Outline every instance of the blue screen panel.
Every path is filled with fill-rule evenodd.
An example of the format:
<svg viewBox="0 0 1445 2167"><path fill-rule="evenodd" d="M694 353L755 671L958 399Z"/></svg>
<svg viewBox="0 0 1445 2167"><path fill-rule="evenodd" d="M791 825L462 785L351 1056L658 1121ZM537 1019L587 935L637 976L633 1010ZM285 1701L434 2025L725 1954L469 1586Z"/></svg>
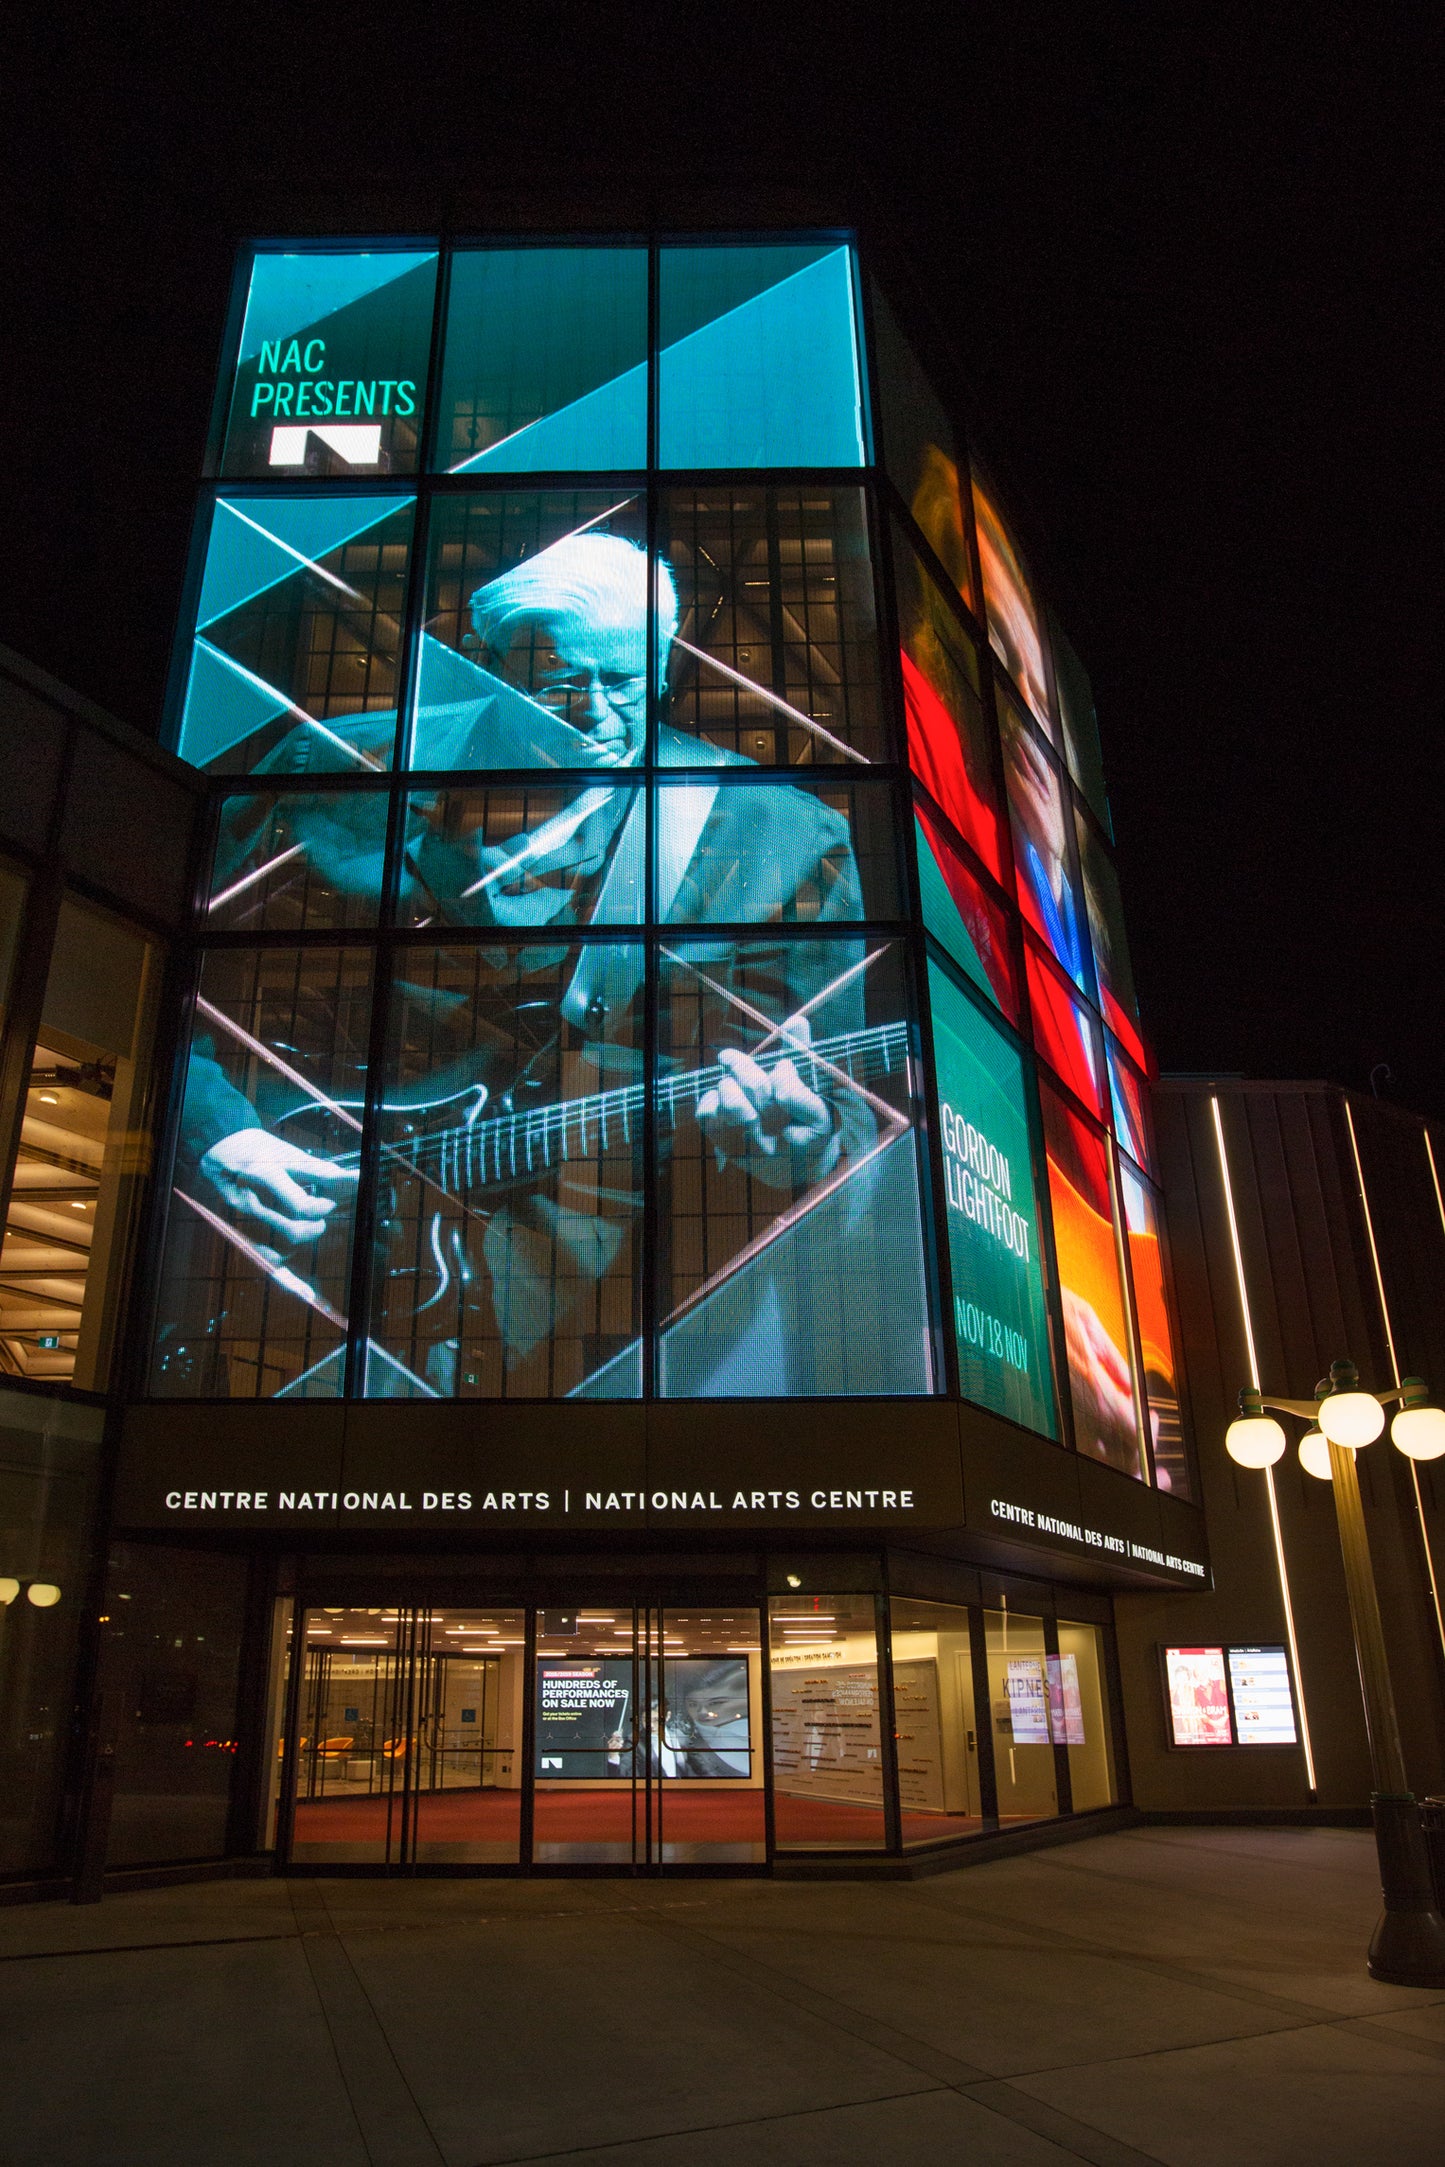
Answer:
<svg viewBox="0 0 1445 2167"><path fill-rule="evenodd" d="M436 462L447 471L487 473L602 471L642 466L647 458L647 252L643 249L525 248L460 251L452 259Z"/></svg>
<svg viewBox="0 0 1445 2167"><path fill-rule="evenodd" d="M327 252L259 254L253 262L221 465L227 477L266 475L289 479L416 471L436 281L436 254L386 250L354 253Z"/></svg>
<svg viewBox="0 0 1445 2167"><path fill-rule="evenodd" d="M298 494L287 497L218 498L208 541L177 752L194 765L222 773L376 771L389 767L394 737L398 658L413 514L410 497Z"/></svg>
<svg viewBox="0 0 1445 2167"><path fill-rule="evenodd" d="M664 248L660 258L659 462L666 468L857 467L866 460L850 249L826 245Z"/></svg>

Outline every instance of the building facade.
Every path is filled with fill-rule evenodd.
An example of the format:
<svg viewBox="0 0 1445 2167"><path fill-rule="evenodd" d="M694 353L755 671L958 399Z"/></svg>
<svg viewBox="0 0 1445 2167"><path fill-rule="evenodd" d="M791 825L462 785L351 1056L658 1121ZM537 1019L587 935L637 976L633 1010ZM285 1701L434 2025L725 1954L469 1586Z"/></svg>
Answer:
<svg viewBox="0 0 1445 2167"><path fill-rule="evenodd" d="M15 1432L77 1442L106 1551L93 1576L19 1549L4 1631L56 1629L47 1764L12 1875L274 1857L291 1869L760 1868L911 1855L1122 1807L1131 1795L1113 1614L1116 1592L1206 1590L1211 1569L1184 1416L1147 1085L1089 685L999 498L850 235L823 233L269 245L245 251L228 331L162 754L129 749L169 794L135 808L113 795L81 873L61 788L43 842L13 838L13 917L31 981L72 952L99 1009L17 999L5 1040L10 1195L0 1333ZM126 834L177 870L127 927L67 927ZM50 936L18 907L43 878L60 914ZM21 1655L14 1706L39 1705L37 1658ZM70 787L107 798L83 757Z"/></svg>

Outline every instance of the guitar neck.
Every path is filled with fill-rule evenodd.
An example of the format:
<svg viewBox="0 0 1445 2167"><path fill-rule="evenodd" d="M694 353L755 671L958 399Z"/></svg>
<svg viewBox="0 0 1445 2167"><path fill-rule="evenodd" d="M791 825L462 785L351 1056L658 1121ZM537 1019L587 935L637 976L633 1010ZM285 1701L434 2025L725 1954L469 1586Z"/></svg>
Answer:
<svg viewBox="0 0 1445 2167"><path fill-rule="evenodd" d="M594 1160L600 1152L632 1145L644 1116L646 1086L634 1084L525 1111L510 1112L387 1143L386 1157L406 1159L445 1188L454 1189L517 1178L571 1160ZM768 1072L791 1060L808 1087L821 1095L836 1083L836 1072L859 1083L895 1070L907 1056L907 1026L898 1021L820 1040L805 1050L780 1044L753 1058ZM656 1120L668 1131L729 1073L719 1064L659 1079L653 1095Z"/></svg>

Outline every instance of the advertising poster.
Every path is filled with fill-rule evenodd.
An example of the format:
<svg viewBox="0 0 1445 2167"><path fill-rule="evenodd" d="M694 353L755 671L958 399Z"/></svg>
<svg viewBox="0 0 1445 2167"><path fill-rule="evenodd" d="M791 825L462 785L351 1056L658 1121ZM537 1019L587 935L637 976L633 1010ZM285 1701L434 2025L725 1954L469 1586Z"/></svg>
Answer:
<svg viewBox="0 0 1445 2167"><path fill-rule="evenodd" d="M772 1710L774 1775L777 1788L794 1796L813 1796L866 1805L882 1804L881 1753L876 1669L866 1664L773 1675Z"/></svg>
<svg viewBox="0 0 1445 2167"><path fill-rule="evenodd" d="M1072 1654L1046 1655L1050 1729L1053 1742L1068 1745L1086 1744L1077 1658Z"/></svg>
<svg viewBox="0 0 1445 2167"><path fill-rule="evenodd" d="M1006 1686L1013 1745L1051 1743L1048 1698L1046 1692L1044 1662L1039 1656L1008 1657L1006 1668Z"/></svg>
<svg viewBox="0 0 1445 2167"><path fill-rule="evenodd" d="M664 1705L660 1712L660 1763L664 1777L701 1780L747 1780L752 1768L748 1664L744 1657L667 1658L664 1665Z"/></svg>
<svg viewBox="0 0 1445 2167"><path fill-rule="evenodd" d="M1106 1136L1045 1085L1041 1091L1051 1200L1077 1449L1139 1480L1145 1473L1133 1385L1129 1327L1113 1219L1113 1193Z"/></svg>
<svg viewBox="0 0 1445 2167"><path fill-rule="evenodd" d="M601 1781L631 1778L631 1708L634 1666L629 1658L584 1661L537 1659L537 1721L536 1774L540 1777Z"/></svg>
<svg viewBox="0 0 1445 2167"><path fill-rule="evenodd" d="M963 1395L1045 1436L1057 1437L1048 1326L1022 1061L960 990L936 966L929 971L953 1292L953 1321Z"/></svg>
<svg viewBox="0 0 1445 2167"><path fill-rule="evenodd" d="M1228 1650L1229 1681L1239 1744L1293 1745L1298 1741L1286 1652L1283 1646L1231 1646Z"/></svg>
<svg viewBox="0 0 1445 2167"><path fill-rule="evenodd" d="M1226 1746L1234 1743L1225 1670L1225 1653L1222 1647L1170 1647L1165 1650L1166 1677L1173 1744L1180 1746Z"/></svg>

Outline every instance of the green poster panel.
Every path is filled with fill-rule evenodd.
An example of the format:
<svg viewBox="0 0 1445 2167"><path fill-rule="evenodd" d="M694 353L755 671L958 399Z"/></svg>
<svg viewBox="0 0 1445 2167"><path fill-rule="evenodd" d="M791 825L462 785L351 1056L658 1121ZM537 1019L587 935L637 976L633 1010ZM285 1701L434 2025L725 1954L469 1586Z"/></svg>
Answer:
<svg viewBox="0 0 1445 2167"><path fill-rule="evenodd" d="M952 1288L952 1316L963 1396L1052 1439L1058 1434L1023 1061L938 965L929 964L933 1038Z"/></svg>

